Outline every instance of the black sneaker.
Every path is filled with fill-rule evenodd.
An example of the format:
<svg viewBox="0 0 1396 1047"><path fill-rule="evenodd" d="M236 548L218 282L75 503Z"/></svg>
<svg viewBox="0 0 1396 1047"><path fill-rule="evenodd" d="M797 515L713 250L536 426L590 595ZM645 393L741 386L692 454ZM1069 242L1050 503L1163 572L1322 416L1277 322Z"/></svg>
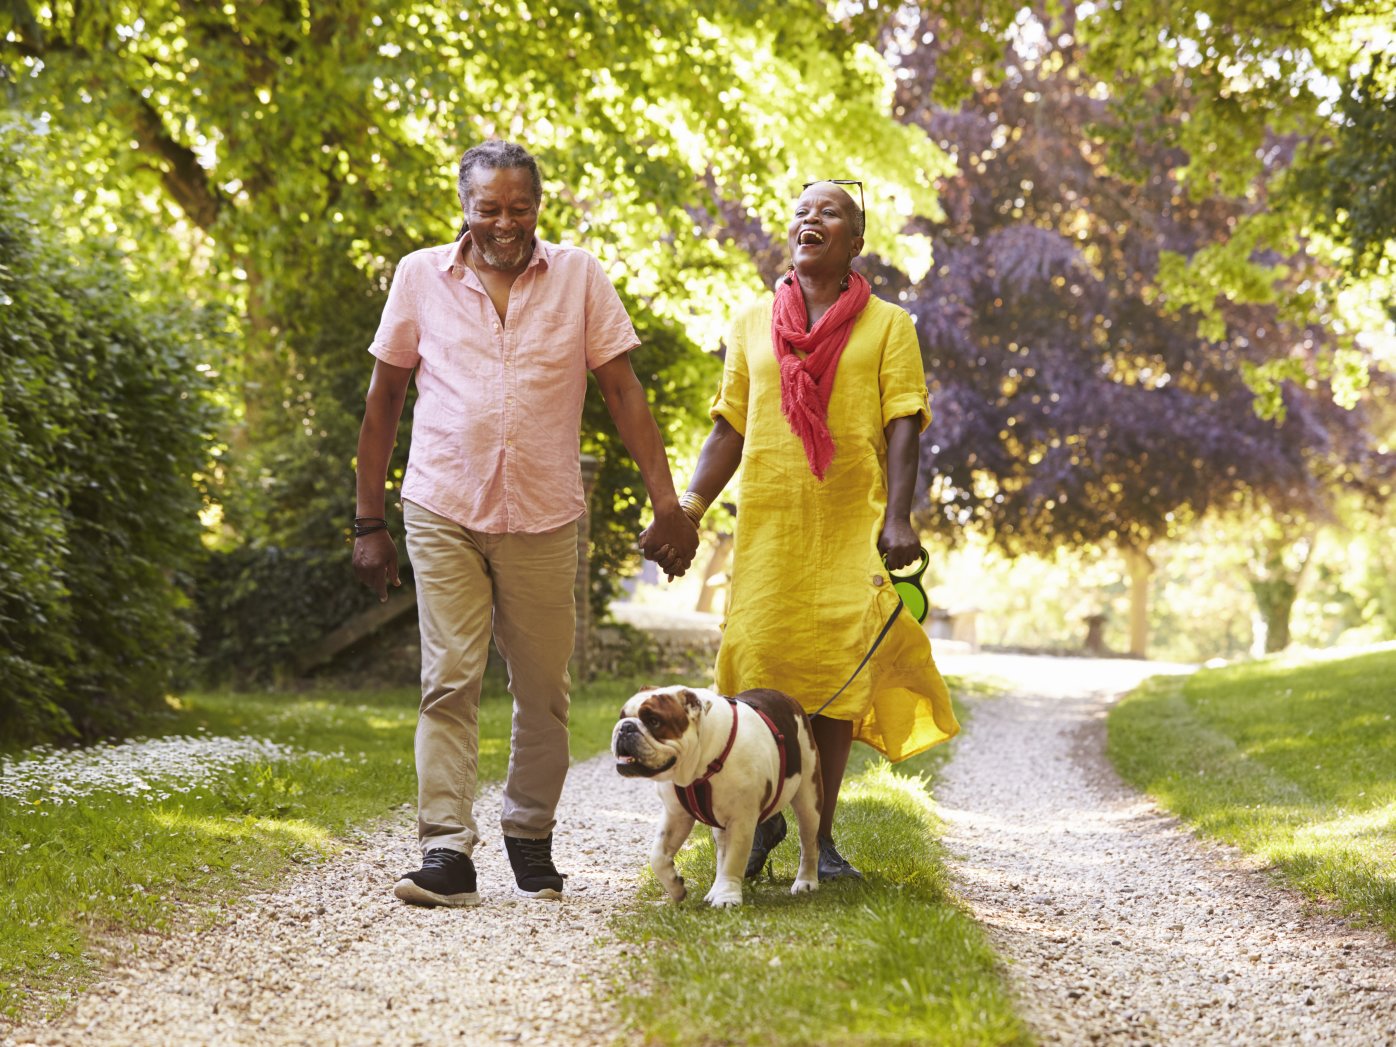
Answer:
<svg viewBox="0 0 1396 1047"><path fill-rule="evenodd" d="M394 893L397 898L412 904L428 906L470 906L479 904L480 898L477 888L475 867L470 856L462 852L446 848L434 848L425 853L420 870L405 873L395 886Z"/></svg>
<svg viewBox="0 0 1396 1047"><path fill-rule="evenodd" d="M844 878L863 879L863 875L840 854L831 838L820 837L819 844L818 877L820 881Z"/></svg>
<svg viewBox="0 0 1396 1047"><path fill-rule="evenodd" d="M787 834L788 828L783 813L778 813L759 823L755 831L752 849L743 878L753 879L759 876L770 854Z"/></svg>
<svg viewBox="0 0 1396 1047"><path fill-rule="evenodd" d="M551 853L552 834L538 839L504 836L506 850L516 881L516 895L533 898L560 898L563 887L564 876L558 872L553 863Z"/></svg>

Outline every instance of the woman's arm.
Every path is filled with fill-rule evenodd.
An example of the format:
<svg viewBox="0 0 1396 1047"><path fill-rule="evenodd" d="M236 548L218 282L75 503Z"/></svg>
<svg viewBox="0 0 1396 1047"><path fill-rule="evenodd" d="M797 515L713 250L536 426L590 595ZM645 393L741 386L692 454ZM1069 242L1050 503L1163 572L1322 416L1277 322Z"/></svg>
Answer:
<svg viewBox="0 0 1396 1047"><path fill-rule="evenodd" d="M878 541L879 551L884 555L889 570L897 570L916 562L920 556L920 542L909 521L919 466L919 422L916 414L893 419L886 427L888 501L883 529Z"/></svg>
<svg viewBox="0 0 1396 1047"><path fill-rule="evenodd" d="M693 476L688 486L688 490L699 496L705 503L711 504L721 493L740 465L745 440L726 419L719 416L704 444Z"/></svg>
<svg viewBox="0 0 1396 1047"><path fill-rule="evenodd" d="M718 417L700 452L698 464L684 497L698 495L704 508L719 495L736 471L740 464L744 439L725 418ZM691 558L686 563L676 555L669 545L664 544L652 552L646 551L645 555L659 564L671 579L684 575ZM641 549L650 549L654 544L655 536L651 533L654 529L653 523L641 536ZM692 517L695 528L702 512L697 510Z"/></svg>

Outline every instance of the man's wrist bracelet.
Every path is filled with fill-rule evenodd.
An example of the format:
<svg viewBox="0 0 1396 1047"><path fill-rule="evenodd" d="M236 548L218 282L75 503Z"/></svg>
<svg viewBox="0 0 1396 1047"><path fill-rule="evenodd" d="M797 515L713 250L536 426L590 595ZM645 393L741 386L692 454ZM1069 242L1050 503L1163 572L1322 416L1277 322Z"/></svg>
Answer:
<svg viewBox="0 0 1396 1047"><path fill-rule="evenodd" d="M353 526L353 533L355 538L362 537L380 531L387 531L389 527L386 519L381 517L355 516Z"/></svg>

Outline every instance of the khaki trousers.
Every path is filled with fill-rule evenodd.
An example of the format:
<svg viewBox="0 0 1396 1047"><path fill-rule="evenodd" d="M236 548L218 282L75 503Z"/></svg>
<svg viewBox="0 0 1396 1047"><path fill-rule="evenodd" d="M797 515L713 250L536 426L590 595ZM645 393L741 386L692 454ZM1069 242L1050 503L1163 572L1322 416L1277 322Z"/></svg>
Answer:
<svg viewBox="0 0 1396 1047"><path fill-rule="evenodd" d="M422 656L422 698L414 743L419 786L418 832L423 852L442 846L471 854L479 837L473 812L478 766L478 708L491 631L508 668L509 689L514 698L509 769L503 796L502 831L511 837L540 838L550 835L569 762L568 719L570 677L567 668L574 644L577 523L542 534L490 534L469 530L412 502L403 503L408 551L413 565L419 613Z"/></svg>

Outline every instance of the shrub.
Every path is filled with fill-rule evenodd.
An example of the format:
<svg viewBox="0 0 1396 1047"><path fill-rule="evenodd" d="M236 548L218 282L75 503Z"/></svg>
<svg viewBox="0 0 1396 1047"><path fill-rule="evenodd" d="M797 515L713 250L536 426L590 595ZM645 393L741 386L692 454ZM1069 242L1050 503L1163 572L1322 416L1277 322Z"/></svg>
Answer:
<svg viewBox="0 0 1396 1047"><path fill-rule="evenodd" d="M0 580L0 714L6 739L25 741L65 734L90 737L120 730L136 710L162 698L171 673L190 646L178 576L199 549L201 491L194 480L208 462L214 416L206 373L224 338L219 315L144 292L127 270L117 245L89 235L70 247L47 222L53 206L31 178L15 178L21 148L0 135L0 333Z"/></svg>

